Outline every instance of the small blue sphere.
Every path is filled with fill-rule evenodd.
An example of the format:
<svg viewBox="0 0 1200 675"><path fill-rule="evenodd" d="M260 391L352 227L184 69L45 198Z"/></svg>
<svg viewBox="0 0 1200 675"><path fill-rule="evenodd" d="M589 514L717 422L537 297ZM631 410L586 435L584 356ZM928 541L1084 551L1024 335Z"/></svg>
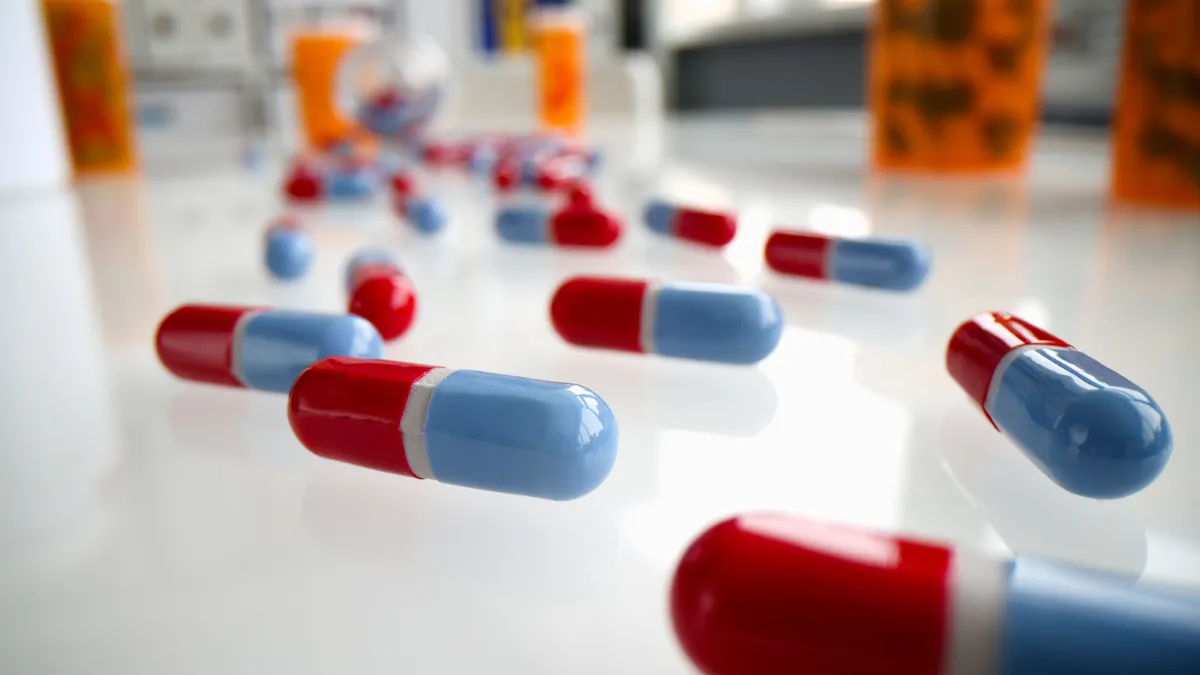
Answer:
<svg viewBox="0 0 1200 675"><path fill-rule="evenodd" d="M295 280L304 275L311 266L314 255L314 247L310 236L304 232L296 229L275 229L267 235L266 264L272 276L281 280Z"/></svg>

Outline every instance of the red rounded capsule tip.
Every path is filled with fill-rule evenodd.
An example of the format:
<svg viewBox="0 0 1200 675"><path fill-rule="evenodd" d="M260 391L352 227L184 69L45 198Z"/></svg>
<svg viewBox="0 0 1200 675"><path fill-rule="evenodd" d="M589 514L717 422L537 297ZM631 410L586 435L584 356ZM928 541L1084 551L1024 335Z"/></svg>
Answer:
<svg viewBox="0 0 1200 675"><path fill-rule="evenodd" d="M689 209L680 209L676 215L675 227L677 236L687 240L715 247L723 247L730 243L736 234L737 226L735 217L729 214Z"/></svg>
<svg viewBox="0 0 1200 675"><path fill-rule="evenodd" d="M297 166L285 180L284 191L287 197L295 201L312 201L318 199L321 193L321 181L319 175L302 166Z"/></svg>
<svg viewBox="0 0 1200 675"><path fill-rule="evenodd" d="M389 182L394 196L403 197L410 195L415 191L415 181L412 175L407 172L399 171L392 175Z"/></svg>
<svg viewBox="0 0 1200 675"><path fill-rule="evenodd" d="M157 355L164 367L174 375L186 380L238 387L244 386L232 374L232 365L235 330L238 320L253 308L203 305L184 305L177 308L164 318L157 329L155 341Z"/></svg>
<svg viewBox="0 0 1200 675"><path fill-rule="evenodd" d="M960 325L952 335L947 345L946 360L947 370L964 391L982 407L985 403L992 376L1003 357L1014 348L1024 345L1033 344L1062 347L1071 346L1050 333L1013 315L996 312L988 312L976 316Z"/></svg>
<svg viewBox="0 0 1200 675"><path fill-rule="evenodd" d="M825 266L829 248L832 244L831 238L821 235L804 233L776 231L770 235L765 246L764 256L767 266L773 270L780 273L823 280L826 276Z"/></svg>
<svg viewBox="0 0 1200 675"><path fill-rule="evenodd" d="M643 352L640 339L643 301L647 288L646 281L593 277L576 277L565 282L555 291L550 308L551 323L564 340L575 345L635 352Z"/></svg>
<svg viewBox="0 0 1200 675"><path fill-rule="evenodd" d="M373 324L385 341L393 340L403 335L411 326L415 317L417 302L415 291L408 278L399 273L385 274L372 274L364 272L362 281L357 283L351 295L348 312L362 317Z"/></svg>
<svg viewBox="0 0 1200 675"><path fill-rule="evenodd" d="M319 361L302 372L292 387L288 401L288 418L291 428L302 445L318 456L382 471L415 477L408 463L403 441L401 422L413 383L431 370L432 366L345 357L333 357Z"/></svg>
<svg viewBox="0 0 1200 675"><path fill-rule="evenodd" d="M614 245L620 238L622 227L620 220L613 216L602 211L590 204L583 205L568 203L564 208L552 216L550 225L553 241L559 245L593 247L606 247Z"/></svg>
<svg viewBox="0 0 1200 675"><path fill-rule="evenodd" d="M701 535L683 554L670 589L670 608L675 631L685 652L702 671L711 675L757 675L781 673L888 673L894 675L932 675L940 672L946 644L951 553L947 548L766 513L737 517L717 524Z"/></svg>

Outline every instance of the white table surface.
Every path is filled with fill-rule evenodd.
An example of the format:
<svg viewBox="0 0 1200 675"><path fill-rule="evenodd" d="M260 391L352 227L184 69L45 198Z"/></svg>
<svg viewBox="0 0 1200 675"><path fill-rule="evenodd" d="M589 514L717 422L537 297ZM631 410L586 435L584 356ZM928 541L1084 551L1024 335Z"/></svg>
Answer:
<svg viewBox="0 0 1200 675"><path fill-rule="evenodd" d="M278 207L275 176L232 169L158 172L145 180L85 183L73 198L51 195L0 196L0 360L4 409L0 433L0 672L115 675L488 673L665 674L693 672L674 642L666 611L666 588L681 550L704 526L747 510L775 510L942 539L992 552L1052 555L1152 579L1200 586L1200 363L1193 345L1200 330L1200 216L1112 213L1104 207L1105 142L1050 133L1040 146L1027 186L866 179L860 122L816 118L697 121L670 125L660 166L650 143L614 133L600 198L630 221L625 240L610 254L516 249L496 241L488 193L453 175L429 179L454 216L444 237L423 241L380 207L325 209L308 215L320 256L310 275L292 286L272 282L261 263L261 232ZM152 347L156 322L177 303L202 300L340 311L342 265L367 243L394 249L419 288L419 317L411 333L386 348L390 358L578 382L605 396L621 423L620 459L604 486L578 502L554 503L421 482L330 462L310 455L290 434L282 396L192 384L174 379L157 363ZM1161 479L1140 494L1108 504L1074 497L1051 483L996 431L945 373L943 351L952 328L975 312L1011 310L1050 329L1145 387L1168 412L1175 432L1175 454ZM558 280L583 272L746 283L766 287L783 305L788 323L778 350L755 368L729 367L571 348L559 340L547 321L547 301ZM772 222L852 234L891 233L921 237L933 248L935 271L923 290L906 297L779 278L764 271L760 248ZM647 236L637 214L651 192L740 209L743 229L723 255Z"/></svg>

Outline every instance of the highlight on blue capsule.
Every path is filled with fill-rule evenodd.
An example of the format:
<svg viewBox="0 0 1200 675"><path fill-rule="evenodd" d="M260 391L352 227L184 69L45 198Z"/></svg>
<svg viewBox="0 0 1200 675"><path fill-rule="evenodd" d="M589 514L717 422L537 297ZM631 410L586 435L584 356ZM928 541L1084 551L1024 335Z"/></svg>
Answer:
<svg viewBox="0 0 1200 675"><path fill-rule="evenodd" d="M842 282L895 291L907 291L915 289L926 280L930 267L930 256L926 247L915 240L874 237L869 239L837 239L833 249L830 267L830 274L832 278Z"/></svg>
<svg viewBox="0 0 1200 675"><path fill-rule="evenodd" d="M311 266L314 256L314 246L308 234L298 229L274 228L267 234L266 257L266 266L273 277L282 280L294 280L304 275Z"/></svg>
<svg viewBox="0 0 1200 675"><path fill-rule="evenodd" d="M781 339L784 324L782 311L776 300L757 289L709 284L671 283L658 288L653 319L653 351L659 355L745 365L757 363L772 353Z"/></svg>
<svg viewBox="0 0 1200 675"><path fill-rule="evenodd" d="M377 330L366 319L353 315L331 315L272 310L253 314L242 324L235 349L235 372L242 383L249 388L286 393L303 370L317 361L332 356L350 356L364 358L381 358L383 342Z"/></svg>

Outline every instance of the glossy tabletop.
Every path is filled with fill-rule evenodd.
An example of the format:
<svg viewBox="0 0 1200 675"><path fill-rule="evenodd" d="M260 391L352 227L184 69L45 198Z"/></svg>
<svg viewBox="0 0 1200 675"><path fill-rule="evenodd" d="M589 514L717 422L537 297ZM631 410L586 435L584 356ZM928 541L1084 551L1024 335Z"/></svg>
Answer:
<svg viewBox="0 0 1200 675"><path fill-rule="evenodd" d="M73 194L0 195L0 367L4 405L0 434L0 672L123 675L461 673L683 674L693 672L670 634L665 591L680 552L704 527L735 512L773 510L946 540L992 552L1048 555L1155 579L1200 586L1200 420L1200 356L1200 216L1111 210L1105 203L1107 144L1104 137L1046 132L1028 178L1014 181L879 179L865 171L862 119L818 116L774 119L718 118L671 123L662 135L636 136L617 124L596 133L608 152L597 198L627 219L626 236L613 251L577 252L503 244L492 231L495 202L487 189L456 173L422 176L451 218L442 235L428 239L397 220L384 203L311 209L301 214L317 245L314 268L298 283L273 282L263 265L263 230L278 213L278 167L257 173L233 166L154 172L143 180L83 183ZM587 498L560 503L476 491L335 464L307 453L289 430L284 396L179 382L159 365L152 350L155 325L170 308L189 300L342 311L345 261L368 244L389 249L412 279L420 300L414 328L384 350L389 358L584 384L606 398L620 422L620 454L609 480ZM1074 496L1053 484L993 427L944 369L945 342L959 322L986 309L1012 312L1053 332L1148 390L1172 419L1175 454L1158 482L1128 499L1103 503ZM754 284L778 299L787 321L778 349L755 367L708 364L571 347L556 336L547 316L550 296L562 280L579 273ZM886 234L921 238L932 250L933 272L913 295L868 291L776 276L763 266L763 242L775 225L847 235ZM738 211L741 230L720 254L655 236L639 220L650 196Z"/></svg>

